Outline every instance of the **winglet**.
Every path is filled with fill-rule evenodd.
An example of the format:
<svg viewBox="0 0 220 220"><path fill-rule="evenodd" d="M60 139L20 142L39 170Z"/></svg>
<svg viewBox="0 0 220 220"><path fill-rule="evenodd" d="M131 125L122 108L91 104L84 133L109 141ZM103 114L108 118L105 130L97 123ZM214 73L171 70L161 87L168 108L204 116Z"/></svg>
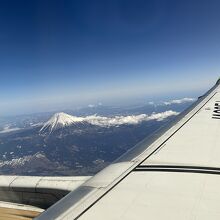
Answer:
<svg viewBox="0 0 220 220"><path fill-rule="evenodd" d="M216 85L220 85L220 76L218 80L217 79Z"/></svg>

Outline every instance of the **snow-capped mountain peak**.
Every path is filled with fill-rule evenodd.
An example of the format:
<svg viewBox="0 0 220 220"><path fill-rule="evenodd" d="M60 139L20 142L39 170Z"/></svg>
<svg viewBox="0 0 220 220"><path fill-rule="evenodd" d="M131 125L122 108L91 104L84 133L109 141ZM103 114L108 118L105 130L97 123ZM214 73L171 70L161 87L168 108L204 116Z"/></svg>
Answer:
<svg viewBox="0 0 220 220"><path fill-rule="evenodd" d="M75 124L83 121L83 118L79 117L77 117L67 114L63 112L61 112L53 115L44 125L41 129L40 132L47 130L50 132L51 132L58 128L61 128Z"/></svg>
<svg viewBox="0 0 220 220"><path fill-rule="evenodd" d="M150 115L144 114L134 115L118 116L108 117L95 115L91 115L83 117L78 117L70 115L67 114L62 112L54 114L43 126L40 131L41 132L47 132L52 133L54 130L75 124L82 123L86 123L97 126L106 127L114 126L118 126L126 124L128 125L141 123L141 122L153 120L161 121L167 118L168 117L177 115L178 113L171 110L159 113L153 113Z"/></svg>

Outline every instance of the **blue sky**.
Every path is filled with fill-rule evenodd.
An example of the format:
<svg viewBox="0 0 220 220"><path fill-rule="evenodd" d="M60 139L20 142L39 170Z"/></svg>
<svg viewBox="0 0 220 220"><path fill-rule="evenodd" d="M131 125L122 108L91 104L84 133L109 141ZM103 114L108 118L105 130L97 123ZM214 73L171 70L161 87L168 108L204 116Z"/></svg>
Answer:
<svg viewBox="0 0 220 220"><path fill-rule="evenodd" d="M182 1L166 0L74 0L0 0L0 99L1 103L0 114L4 115L61 109L100 102L108 104L128 102L137 99L153 99L160 96L169 96L196 95L208 89L215 81L220 74L220 2L216 0L186 0Z"/></svg>

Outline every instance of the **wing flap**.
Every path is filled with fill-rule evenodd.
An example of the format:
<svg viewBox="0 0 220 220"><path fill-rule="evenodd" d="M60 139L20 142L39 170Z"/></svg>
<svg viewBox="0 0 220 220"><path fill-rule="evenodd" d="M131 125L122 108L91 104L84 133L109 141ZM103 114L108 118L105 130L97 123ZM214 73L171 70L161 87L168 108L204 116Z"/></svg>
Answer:
<svg viewBox="0 0 220 220"><path fill-rule="evenodd" d="M119 220L123 219L130 220L138 219L139 220L146 219L157 220L161 219L172 220L181 220L198 219L202 220L213 219L220 219L220 192L219 188L220 182L220 176L207 174L174 172L154 172L150 171L146 172L137 171L133 171L129 176L120 183L90 209L79 218L79 220L104 220Z"/></svg>

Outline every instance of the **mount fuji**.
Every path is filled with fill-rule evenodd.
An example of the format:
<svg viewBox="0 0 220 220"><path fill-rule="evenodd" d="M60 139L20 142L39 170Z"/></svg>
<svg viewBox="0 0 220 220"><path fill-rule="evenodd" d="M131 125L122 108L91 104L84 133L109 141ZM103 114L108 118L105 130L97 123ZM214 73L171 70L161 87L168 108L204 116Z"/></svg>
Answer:
<svg viewBox="0 0 220 220"><path fill-rule="evenodd" d="M43 126L40 130L40 132L42 132L49 131L50 133L57 129L66 127L74 124L81 123L82 123L84 119L80 117L76 117L65 113L64 112L60 112L53 115Z"/></svg>
<svg viewBox="0 0 220 220"><path fill-rule="evenodd" d="M96 115L92 115L84 117L78 117L70 115L67 114L62 112L54 114L43 126L40 130L40 133L48 132L50 133L61 128L69 127L73 125L89 124L90 125L104 127L108 127L126 125L135 125L145 121L149 121L154 120L160 121L165 119L171 116L174 116L178 114L177 112L171 110L159 113L153 113L150 115L145 114L133 115L120 116L108 117L100 116Z"/></svg>

